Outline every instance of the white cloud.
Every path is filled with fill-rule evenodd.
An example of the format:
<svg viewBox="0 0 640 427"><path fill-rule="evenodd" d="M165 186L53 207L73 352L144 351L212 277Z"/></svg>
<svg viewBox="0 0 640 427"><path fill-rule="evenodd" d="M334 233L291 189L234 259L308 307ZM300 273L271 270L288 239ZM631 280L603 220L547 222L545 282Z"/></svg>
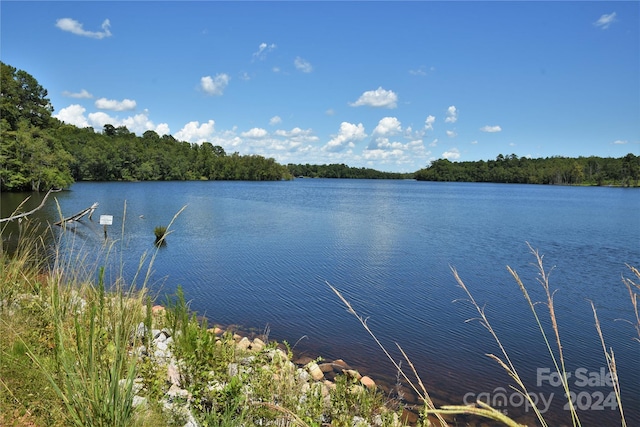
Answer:
<svg viewBox="0 0 640 427"><path fill-rule="evenodd" d="M215 123L214 120L208 120L208 122L200 124L198 121L192 121L188 123L179 131L173 136L180 141L185 141L193 143L200 143L210 141L214 134L215 129L214 127Z"/></svg>
<svg viewBox="0 0 640 427"><path fill-rule="evenodd" d="M81 128L88 127L89 123L84 115L86 109L80 105L76 104L72 104L65 108L63 108L56 114L52 116L68 124L74 125Z"/></svg>
<svg viewBox="0 0 640 427"><path fill-rule="evenodd" d="M128 130L137 134L141 135L147 130L152 130L156 131L159 135L168 134L169 132L169 128L168 124L164 123L156 126L149 118L148 115L149 114L147 110L143 111L145 112L136 115L127 117L117 122L121 126L126 126Z"/></svg>
<svg viewBox="0 0 640 427"><path fill-rule="evenodd" d="M281 123L282 121L282 119L278 116L276 115L270 119L269 124L273 126Z"/></svg>
<svg viewBox="0 0 640 427"><path fill-rule="evenodd" d="M168 124L166 123L161 123L156 127L155 131L161 136L170 134L170 129Z"/></svg>
<svg viewBox="0 0 640 427"><path fill-rule="evenodd" d="M433 130L433 124L434 124L436 119L434 116L430 115L426 118L425 123L425 130Z"/></svg>
<svg viewBox="0 0 640 427"><path fill-rule="evenodd" d="M442 153L442 157L446 159L452 160L456 160L460 158L460 153L458 149L454 147L449 150Z"/></svg>
<svg viewBox="0 0 640 427"><path fill-rule="evenodd" d="M424 66L421 66L417 69L413 69L409 70L409 74L419 76L426 76L427 74Z"/></svg>
<svg viewBox="0 0 640 427"><path fill-rule="evenodd" d="M305 73L310 73L313 69L312 65L307 61L305 60L300 57L296 57L294 61L295 68Z"/></svg>
<svg viewBox="0 0 640 427"><path fill-rule="evenodd" d="M398 96L392 91L388 91L380 87L374 91L368 91L364 92L356 102L349 104L354 107L361 106L384 107L392 109L397 107Z"/></svg>
<svg viewBox="0 0 640 427"><path fill-rule="evenodd" d="M401 122L395 117L383 117L379 122L373 132L374 135L384 136L387 135L391 135L399 133L402 131Z"/></svg>
<svg viewBox="0 0 640 427"><path fill-rule="evenodd" d="M93 98L93 95L83 88L81 91L77 93L73 93L68 91L63 91L62 94L63 96L68 97L79 99L88 99Z"/></svg>
<svg viewBox="0 0 640 427"><path fill-rule="evenodd" d="M447 130L446 133L448 137L453 138L457 136L457 133L455 131Z"/></svg>
<svg viewBox="0 0 640 427"><path fill-rule="evenodd" d="M109 29L110 27L110 23L109 19L105 19L102 24L101 27L103 31L99 31L95 32L89 31L83 29L83 24L73 19L69 18L61 18L56 21L56 27L64 31L70 32L77 35L87 37L98 39L102 39L108 37L112 35Z"/></svg>
<svg viewBox="0 0 640 427"><path fill-rule="evenodd" d="M78 104L73 104L63 108L54 116L65 123L72 124L79 127L86 127L91 126L97 131L102 131L105 124L110 124L116 127L122 126L126 126L128 130L141 136L146 130L154 130L160 135L170 134L169 124L163 123L156 125L149 118L149 114L148 110L138 114L120 119L101 111L90 113L85 118L86 109Z"/></svg>
<svg viewBox="0 0 640 427"><path fill-rule="evenodd" d="M241 137L248 138L253 138L255 139L262 138L268 135L268 133L265 129L259 128L253 128L249 130L249 131L241 133Z"/></svg>
<svg viewBox="0 0 640 427"><path fill-rule="evenodd" d="M614 12L610 14L604 14L595 22L594 23L595 26L600 28L604 30L609 28L610 25L616 21L616 12Z"/></svg>
<svg viewBox="0 0 640 427"><path fill-rule="evenodd" d="M323 148L323 150L332 151L338 151L342 150L346 147L354 147L356 142L363 140L367 136L364 127L362 123L354 124L346 122L342 122L340 126L339 133L332 138Z"/></svg>
<svg viewBox="0 0 640 427"><path fill-rule="evenodd" d="M436 138L428 145L431 147L436 147L439 141L438 138Z"/></svg>
<svg viewBox="0 0 640 427"><path fill-rule="evenodd" d="M400 148L396 148L391 150L379 149L367 149L363 151L363 156L366 160L370 160L381 161L400 158L404 155L404 151Z"/></svg>
<svg viewBox="0 0 640 427"><path fill-rule="evenodd" d="M330 116L334 116L336 114L334 110L330 108L331 109L326 110L325 113L326 115Z"/></svg>
<svg viewBox="0 0 640 427"><path fill-rule="evenodd" d="M205 76L201 78L201 87L203 91L210 95L221 96L223 93L229 82L230 78L227 74L222 73L218 74L213 78L210 76Z"/></svg>
<svg viewBox="0 0 640 427"><path fill-rule="evenodd" d="M102 112L96 112L88 114L88 119L92 127L97 130L101 130L105 124L111 124L115 126L119 126L117 119L110 116L106 113Z"/></svg>
<svg viewBox="0 0 640 427"><path fill-rule="evenodd" d="M254 52L252 56L255 58L263 60L266 58L267 53L271 52L272 51L277 47L275 43L268 44L263 42L259 45L258 50L259 51Z"/></svg>
<svg viewBox="0 0 640 427"><path fill-rule="evenodd" d="M304 130L298 127L294 127L291 131L282 130L278 130L273 133L277 136L288 138L297 139L314 140L319 139L311 134L314 132L310 129Z"/></svg>
<svg viewBox="0 0 640 427"><path fill-rule="evenodd" d="M101 98L97 100L96 99L95 104L96 108L107 110L116 111L123 111L132 110L136 108L136 100L124 99L121 101L114 100L110 100L105 98Z"/></svg>
<svg viewBox="0 0 640 427"><path fill-rule="evenodd" d="M472 143L470 144L475 145L479 143L477 142L479 141L475 140L470 142Z"/></svg>
<svg viewBox="0 0 640 427"><path fill-rule="evenodd" d="M618 145L623 145L628 143L628 141L626 140L616 140L612 143Z"/></svg>
<svg viewBox="0 0 640 427"><path fill-rule="evenodd" d="M493 126L492 126L487 125L479 129L481 130L479 131L491 133L499 132L502 130L500 126L499 125Z"/></svg>
<svg viewBox="0 0 640 427"><path fill-rule="evenodd" d="M445 122L448 123L454 123L456 122L458 117L458 113L456 107L454 106L449 106L447 110L447 117L445 118Z"/></svg>

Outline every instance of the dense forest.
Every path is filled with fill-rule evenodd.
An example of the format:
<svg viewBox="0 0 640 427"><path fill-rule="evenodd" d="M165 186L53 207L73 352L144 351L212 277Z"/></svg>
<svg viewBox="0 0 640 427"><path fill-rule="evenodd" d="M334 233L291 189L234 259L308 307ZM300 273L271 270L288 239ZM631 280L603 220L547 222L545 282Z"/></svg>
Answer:
<svg viewBox="0 0 640 427"><path fill-rule="evenodd" d="M36 191L68 187L75 181L195 180L278 180L291 178L290 170L271 159L256 155L227 154L223 148L210 143L194 144L177 140L170 135L159 136L156 132L149 130L139 137L123 126L115 127L107 123L100 134L91 128L81 128L63 123L52 116L53 108L47 97L48 93L30 74L0 62L1 69L0 100L0 191Z"/></svg>
<svg viewBox="0 0 640 427"><path fill-rule="evenodd" d="M455 181L577 185L609 185L640 186L640 157L630 154L620 158L583 157L577 158L554 157L541 159L499 155L495 160L463 162L454 162L444 159L434 161L425 169L406 174L383 172L368 168L356 168L341 164L322 165L298 164L280 165L273 159L257 155L227 154L223 148L207 142L196 144L177 140L171 135L159 135L150 129L140 137L123 126L105 125L101 132L65 124L52 116L53 108L47 97L48 93L29 73L0 62L0 191L36 191L67 187L76 181L218 180L279 180L297 177L322 178L414 179L428 181Z"/></svg>
<svg viewBox="0 0 640 427"><path fill-rule="evenodd" d="M548 184L565 185L605 185L636 186L640 185L640 157L630 153L621 158L604 158L595 156L574 158L561 157L539 158L535 159L524 157L519 157L514 154L507 156L499 155L495 160L481 161L452 162L446 159L435 160L428 168L419 170L415 174L416 180L433 181L489 182L504 183Z"/></svg>

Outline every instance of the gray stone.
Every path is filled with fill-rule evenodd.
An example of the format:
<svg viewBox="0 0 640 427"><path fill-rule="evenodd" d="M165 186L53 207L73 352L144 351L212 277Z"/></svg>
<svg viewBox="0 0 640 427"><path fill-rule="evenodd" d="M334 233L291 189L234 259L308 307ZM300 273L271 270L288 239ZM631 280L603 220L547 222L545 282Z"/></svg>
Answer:
<svg viewBox="0 0 640 427"><path fill-rule="evenodd" d="M140 340L144 338L146 333L147 329L144 323L145 322L140 322L136 329L135 337Z"/></svg>
<svg viewBox="0 0 640 427"><path fill-rule="evenodd" d="M228 366L228 376L230 377L234 377L238 375L239 373L238 363L230 363Z"/></svg>

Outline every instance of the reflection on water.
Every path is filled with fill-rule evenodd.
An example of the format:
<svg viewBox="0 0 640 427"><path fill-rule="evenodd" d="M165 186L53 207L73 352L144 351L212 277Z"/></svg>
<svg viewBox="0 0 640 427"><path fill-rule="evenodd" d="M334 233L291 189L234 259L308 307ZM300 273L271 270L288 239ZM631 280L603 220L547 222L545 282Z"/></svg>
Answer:
<svg viewBox="0 0 640 427"><path fill-rule="evenodd" d="M225 182L81 183L56 197L65 216L100 202L93 220L76 225L74 233L65 233L64 250L84 251L93 262L103 262L104 235L95 218L101 214L114 215L107 245L114 251L108 262L131 278L139 268L140 256L155 253L153 227L167 224L183 206L187 206L177 219L164 247L157 252L152 284L157 294L171 293L180 283L191 302L191 307L216 322L262 329L268 324L273 338L293 343L305 336L295 349L330 358L343 358L370 374L393 381L396 372L354 317L348 314L326 283L338 287L397 360L401 360L394 343L401 343L437 399L458 403L471 396L489 393L513 383L506 373L484 354L500 351L479 322L464 322L477 314L453 279L450 268L454 265L480 304L486 304L486 312L525 381L543 399L555 394L549 409L553 426L568 421L557 388L544 381L537 387L539 371L553 366L529 308L505 266L514 267L525 281L534 300L544 299L526 242L544 254L551 277L568 370L596 372L606 365L594 326L589 300L595 301L607 343L615 349L630 425L640 425L640 375L637 368L640 352L632 326L615 319L633 319L632 306L620 276L629 272L624 264L640 265L640 192L628 189L389 181L305 180L273 183ZM581 410L585 425L617 425L617 410ZM575 385L583 403L607 388ZM58 216L54 203L39 214L51 223ZM512 416L524 411L516 402L507 408ZM550 327L542 305L537 306L546 328ZM2 194L2 217L11 202Z"/></svg>

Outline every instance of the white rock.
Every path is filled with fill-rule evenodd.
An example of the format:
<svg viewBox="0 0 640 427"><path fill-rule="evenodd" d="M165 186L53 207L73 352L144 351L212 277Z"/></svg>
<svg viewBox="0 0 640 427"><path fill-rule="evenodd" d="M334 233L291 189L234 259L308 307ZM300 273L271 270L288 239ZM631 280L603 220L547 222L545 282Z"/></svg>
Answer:
<svg viewBox="0 0 640 427"><path fill-rule="evenodd" d="M134 394L132 401L132 406L135 408L142 406L143 407L147 405L147 399L143 397L135 395Z"/></svg>

